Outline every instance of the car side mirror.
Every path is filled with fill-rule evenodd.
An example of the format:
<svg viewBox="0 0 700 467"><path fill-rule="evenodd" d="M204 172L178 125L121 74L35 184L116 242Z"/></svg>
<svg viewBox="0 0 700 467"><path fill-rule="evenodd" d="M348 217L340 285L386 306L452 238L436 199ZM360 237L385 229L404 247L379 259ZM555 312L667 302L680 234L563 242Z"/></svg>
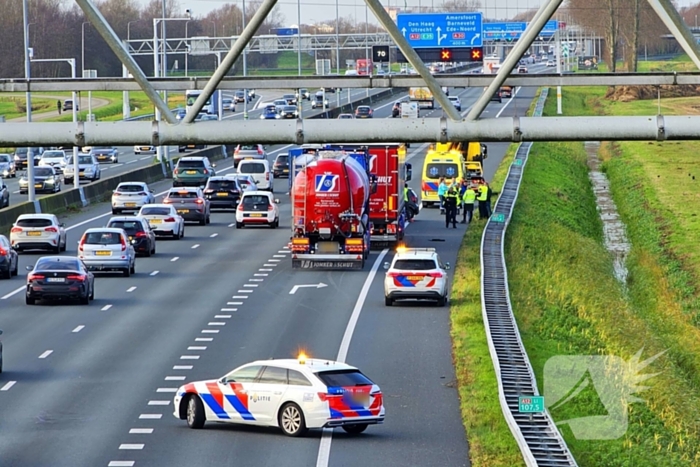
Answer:
<svg viewBox="0 0 700 467"><path fill-rule="evenodd" d="M274 199L274 203L277 204L281 203L280 202L280 200L278 199Z"/></svg>
<svg viewBox="0 0 700 467"><path fill-rule="evenodd" d="M446 262L445 264L445 268L446 270L450 270L451 267L449 262Z"/></svg>
<svg viewBox="0 0 700 467"><path fill-rule="evenodd" d="M216 163L214 163L213 162L212 167L216 167Z"/></svg>
<svg viewBox="0 0 700 467"><path fill-rule="evenodd" d="M390 268L390 263L388 262L384 262L383 267L386 271L387 270Z"/></svg>
<svg viewBox="0 0 700 467"><path fill-rule="evenodd" d="M65 224L64 223L60 223L59 226L59 227L64 228L65 228Z"/></svg>
<svg viewBox="0 0 700 467"><path fill-rule="evenodd" d="M33 266L31 265L27 265L25 269L28 271L32 271L33 270Z"/></svg>
<svg viewBox="0 0 700 467"><path fill-rule="evenodd" d="M225 375L224 377L222 377L219 381L220 384L228 384L228 381Z"/></svg>
<svg viewBox="0 0 700 467"><path fill-rule="evenodd" d="M153 194L155 193L154 190L149 190L150 193Z"/></svg>

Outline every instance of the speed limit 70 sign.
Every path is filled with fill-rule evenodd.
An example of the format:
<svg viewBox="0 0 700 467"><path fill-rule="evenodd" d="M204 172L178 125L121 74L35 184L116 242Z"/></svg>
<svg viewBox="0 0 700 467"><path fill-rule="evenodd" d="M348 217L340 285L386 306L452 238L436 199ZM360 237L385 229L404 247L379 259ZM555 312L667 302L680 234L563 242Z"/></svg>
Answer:
<svg viewBox="0 0 700 467"><path fill-rule="evenodd" d="M372 48L372 52L373 62L378 63L385 63L389 62L389 57L390 49L388 45L384 46L380 46L374 45Z"/></svg>

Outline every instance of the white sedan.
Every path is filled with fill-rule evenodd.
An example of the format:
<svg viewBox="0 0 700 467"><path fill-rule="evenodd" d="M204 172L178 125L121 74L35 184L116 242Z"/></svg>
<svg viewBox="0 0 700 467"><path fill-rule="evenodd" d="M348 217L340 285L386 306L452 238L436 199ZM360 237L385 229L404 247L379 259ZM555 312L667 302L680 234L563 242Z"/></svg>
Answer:
<svg viewBox="0 0 700 467"><path fill-rule="evenodd" d="M447 271L450 267L449 263L443 264L434 248L398 248L391 264L385 262L384 267L387 271L384 282L385 296L385 306L392 306L395 300L409 299L426 300L435 300L439 306L443 306L449 301L449 278Z"/></svg>
<svg viewBox="0 0 700 467"><path fill-rule="evenodd" d="M135 145L133 149L135 155L139 155L143 152L150 153L156 153L156 148L155 146L143 145Z"/></svg>
<svg viewBox="0 0 700 467"><path fill-rule="evenodd" d="M183 218L177 213L176 209L173 205L165 204L149 204L142 207L137 215L145 218L154 232L157 236L170 236L175 239L180 239L184 237L185 229L185 223Z"/></svg>
<svg viewBox="0 0 700 467"><path fill-rule="evenodd" d="M309 428L342 427L347 433L360 434L371 424L382 424L385 416L381 389L356 368L344 363L307 358L302 355L297 359L276 359L257 361L243 365L217 380L208 380L188 383L178 389L174 399L174 417L187 421L190 428L201 429L206 421L278 427L288 436L302 436Z"/></svg>

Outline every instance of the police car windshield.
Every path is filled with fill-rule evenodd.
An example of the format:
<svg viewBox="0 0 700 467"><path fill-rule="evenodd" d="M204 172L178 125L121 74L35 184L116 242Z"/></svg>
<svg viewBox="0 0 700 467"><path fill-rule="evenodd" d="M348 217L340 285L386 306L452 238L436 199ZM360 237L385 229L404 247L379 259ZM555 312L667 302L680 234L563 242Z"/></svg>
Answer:
<svg viewBox="0 0 700 467"><path fill-rule="evenodd" d="M433 259L399 259L394 263L393 269L404 270L420 271L431 270L436 269L436 265Z"/></svg>
<svg viewBox="0 0 700 467"><path fill-rule="evenodd" d="M426 172L428 178L435 179L439 179L440 177L453 178L457 176L458 172L458 168L457 164L451 163L431 163L427 165Z"/></svg>
<svg viewBox="0 0 700 467"><path fill-rule="evenodd" d="M315 374L326 386L333 387L346 387L370 385L374 383L359 371L349 369L347 370L335 370L319 372Z"/></svg>

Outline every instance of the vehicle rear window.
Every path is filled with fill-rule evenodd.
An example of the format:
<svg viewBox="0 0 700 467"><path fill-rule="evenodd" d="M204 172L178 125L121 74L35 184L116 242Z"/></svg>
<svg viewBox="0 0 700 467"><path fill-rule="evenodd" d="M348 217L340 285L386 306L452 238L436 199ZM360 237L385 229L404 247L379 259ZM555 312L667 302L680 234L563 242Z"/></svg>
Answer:
<svg viewBox="0 0 700 467"><path fill-rule="evenodd" d="M113 228L119 228L124 229L127 233L138 232L143 231L143 227L140 221L113 221L108 224L108 227Z"/></svg>
<svg viewBox="0 0 700 467"><path fill-rule="evenodd" d="M336 370L319 372L315 374L326 386L333 387L348 387L368 385L373 385L372 381L369 379L358 370L349 370Z"/></svg>
<svg viewBox="0 0 700 467"><path fill-rule="evenodd" d="M451 163L429 163L426 168L425 172L428 178L433 179L439 179L440 177L455 178L458 174L458 168L457 164Z"/></svg>
<svg viewBox="0 0 700 467"><path fill-rule="evenodd" d="M218 190L222 189L225 190L238 189L236 182L233 180L210 180L207 187L209 189Z"/></svg>
<svg viewBox="0 0 700 467"><path fill-rule="evenodd" d="M121 237L118 233L112 232L91 232L86 235L85 242L87 244L113 245L117 244L121 244Z"/></svg>
<svg viewBox="0 0 700 467"><path fill-rule="evenodd" d="M35 170L35 176L46 177L50 176L53 173L51 169L49 168L40 167L36 167Z"/></svg>
<svg viewBox="0 0 700 467"><path fill-rule="evenodd" d="M78 271L80 268L78 264L75 260L67 260L63 261L56 259L48 258L46 259L41 259L37 262L35 266L35 270L67 270Z"/></svg>
<svg viewBox="0 0 700 467"><path fill-rule="evenodd" d="M180 168L203 168L204 166L204 162L199 160L189 160L185 161L181 159L178 163L177 167Z"/></svg>
<svg viewBox="0 0 700 467"><path fill-rule="evenodd" d="M43 153L42 158L43 159L58 158L62 158L66 156L63 152L53 151L48 151Z"/></svg>
<svg viewBox="0 0 700 467"><path fill-rule="evenodd" d="M78 163L82 165L89 165L93 164L93 160L91 156L79 156L79 158Z"/></svg>
<svg viewBox="0 0 700 467"><path fill-rule="evenodd" d="M287 163L288 165L289 160L289 156L287 155L281 155L277 157L276 162L281 163Z"/></svg>
<svg viewBox="0 0 700 467"><path fill-rule="evenodd" d="M254 163L241 163L239 166L239 172L246 174L261 174L265 173L265 168L264 164Z"/></svg>
<svg viewBox="0 0 700 467"><path fill-rule="evenodd" d="M140 213L142 215L170 215L171 212L169 208L159 207L143 207Z"/></svg>
<svg viewBox="0 0 700 467"><path fill-rule="evenodd" d="M0 162L9 162L11 161L10 156L6 155L0 155Z"/></svg>
<svg viewBox="0 0 700 467"><path fill-rule="evenodd" d="M190 199L190 198L194 199L198 198L198 194L196 192L192 191L176 191L172 192L169 192L168 197L169 198L181 198Z"/></svg>
<svg viewBox="0 0 700 467"><path fill-rule="evenodd" d="M262 205L269 206L269 200L267 196L263 195L252 195L250 196L245 196L243 200L243 204L244 208L251 208L257 205Z"/></svg>
<svg viewBox="0 0 700 467"><path fill-rule="evenodd" d="M136 185L130 184L132 185L120 185L116 188L118 192L123 192L132 193L141 192L145 191L142 185Z"/></svg>
<svg viewBox="0 0 700 467"><path fill-rule="evenodd" d="M400 259L395 262L393 269L404 270L420 271L431 270L436 269L436 265L434 260L430 259Z"/></svg>
<svg viewBox="0 0 700 467"><path fill-rule="evenodd" d="M258 147L255 145L241 145L240 148L241 150L256 151L258 150Z"/></svg>
<svg viewBox="0 0 700 467"><path fill-rule="evenodd" d="M32 228L39 227L47 227L52 225L52 221L48 219L36 218L29 218L27 219L21 219L17 221L16 225L20 227L28 227Z"/></svg>

